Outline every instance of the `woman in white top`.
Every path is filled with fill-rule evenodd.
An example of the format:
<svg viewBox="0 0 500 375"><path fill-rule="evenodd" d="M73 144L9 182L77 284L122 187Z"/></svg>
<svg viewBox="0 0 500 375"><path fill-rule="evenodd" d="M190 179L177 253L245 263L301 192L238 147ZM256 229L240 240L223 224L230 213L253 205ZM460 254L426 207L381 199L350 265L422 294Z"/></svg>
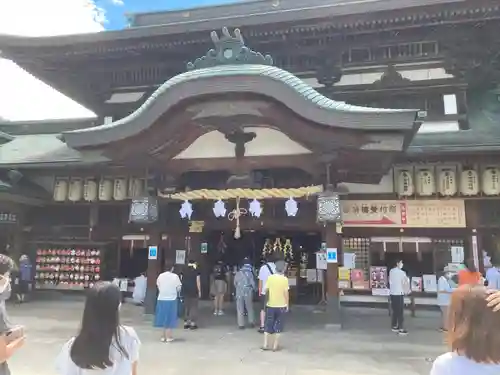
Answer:
<svg viewBox="0 0 500 375"><path fill-rule="evenodd" d="M133 300L136 305L142 305L144 302L146 294L147 286L147 278L144 273L142 273L137 277L135 278L134 283L134 288L133 292L132 297Z"/></svg>
<svg viewBox="0 0 500 375"><path fill-rule="evenodd" d="M140 342L134 329L130 327L122 326L119 322L119 311L121 303L121 296L119 288L111 282L101 282L89 290L84 309L80 330L76 337L69 340L64 346L56 362L56 367L58 375L137 375L137 365L139 357Z"/></svg>
<svg viewBox="0 0 500 375"><path fill-rule="evenodd" d="M447 326L448 309L450 302L451 298L451 294L454 290L451 284L451 273L449 272L447 267L445 267L443 275L439 278L438 282L437 305L440 307L442 319L441 331L447 331Z"/></svg>
<svg viewBox="0 0 500 375"><path fill-rule="evenodd" d="M173 272L173 266L172 262L168 261L165 264L166 271L160 274L157 279L158 295L154 323L155 327L163 329L163 335L160 341L169 343L173 341L173 329L177 328L178 322L178 296L181 289L181 282L179 276Z"/></svg>

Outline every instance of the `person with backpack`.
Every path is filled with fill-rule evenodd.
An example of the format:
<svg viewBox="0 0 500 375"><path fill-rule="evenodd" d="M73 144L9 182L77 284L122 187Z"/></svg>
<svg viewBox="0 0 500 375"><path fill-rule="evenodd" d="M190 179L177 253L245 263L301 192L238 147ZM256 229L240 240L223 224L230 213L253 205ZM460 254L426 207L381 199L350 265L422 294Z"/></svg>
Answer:
<svg viewBox="0 0 500 375"><path fill-rule="evenodd" d="M265 328L265 312L267 300L266 299L266 284L268 277L276 273L276 266L274 262L275 259L274 254L268 254L266 257L266 261L260 268L258 278L258 288L261 306L260 319L260 323L259 332L264 334Z"/></svg>
<svg viewBox="0 0 500 375"><path fill-rule="evenodd" d="M235 274L234 281L236 302L237 314L237 322L240 329L245 329L245 312L248 317L248 323L251 328L255 326L255 321L253 303L253 295L256 290L256 286L253 268L249 258L244 258L242 268Z"/></svg>

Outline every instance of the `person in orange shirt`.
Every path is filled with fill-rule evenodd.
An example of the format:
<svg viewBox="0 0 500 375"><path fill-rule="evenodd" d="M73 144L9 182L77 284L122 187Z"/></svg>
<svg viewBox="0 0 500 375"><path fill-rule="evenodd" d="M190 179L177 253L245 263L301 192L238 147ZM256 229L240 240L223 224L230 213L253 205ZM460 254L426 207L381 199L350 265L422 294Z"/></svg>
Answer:
<svg viewBox="0 0 500 375"><path fill-rule="evenodd" d="M482 276L480 272L478 272L474 263L473 259L468 259L465 264L465 268L458 272L458 277L459 285L476 285L481 284Z"/></svg>

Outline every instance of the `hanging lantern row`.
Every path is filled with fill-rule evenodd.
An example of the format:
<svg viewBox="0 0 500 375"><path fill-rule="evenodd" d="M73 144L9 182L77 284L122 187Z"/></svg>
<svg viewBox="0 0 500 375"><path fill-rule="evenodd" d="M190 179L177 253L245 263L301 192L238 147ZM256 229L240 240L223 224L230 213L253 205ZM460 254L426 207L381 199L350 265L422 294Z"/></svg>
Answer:
<svg viewBox="0 0 500 375"><path fill-rule="evenodd" d="M248 212L254 217L258 218L262 215L263 209L260 201L256 199L251 200L249 204L248 210L239 208L240 198L236 199L237 207L236 209L228 213L225 206L225 202L219 199L215 202L212 210L215 217L222 218L227 216L231 221L231 217L236 218L236 211L240 212L238 216L244 215ZM181 218L190 220L194 211L192 203L188 200L185 200L181 205L179 211ZM285 202L285 211L289 217L295 217L297 214L299 209L297 201L291 197ZM245 210L244 214L242 210Z"/></svg>

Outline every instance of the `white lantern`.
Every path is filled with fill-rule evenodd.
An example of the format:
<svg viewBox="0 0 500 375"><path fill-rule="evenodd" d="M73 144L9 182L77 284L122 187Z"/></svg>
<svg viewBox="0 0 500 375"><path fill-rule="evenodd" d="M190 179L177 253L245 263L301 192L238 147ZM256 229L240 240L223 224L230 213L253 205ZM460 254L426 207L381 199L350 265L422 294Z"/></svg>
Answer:
<svg viewBox="0 0 500 375"><path fill-rule="evenodd" d="M111 180L107 179L102 179L99 183L99 189L98 194L99 200L104 201L108 201L112 199L113 191L113 183Z"/></svg>
<svg viewBox="0 0 500 375"><path fill-rule="evenodd" d="M435 181L433 171L429 169L423 169L418 171L417 176L416 187L417 193L421 196L432 196L435 192Z"/></svg>
<svg viewBox="0 0 500 375"><path fill-rule="evenodd" d="M96 201L97 199L97 182L91 179L86 179L83 188L83 196L84 200L89 202Z"/></svg>
<svg viewBox="0 0 500 375"><path fill-rule="evenodd" d="M479 177L477 171L473 169L466 169L461 172L460 187L460 191L462 195L467 196L473 196L479 194Z"/></svg>
<svg viewBox="0 0 500 375"><path fill-rule="evenodd" d="M128 197L132 198L136 198L141 197L144 195L144 181L140 179L136 178L131 178L129 182L128 189Z"/></svg>
<svg viewBox="0 0 500 375"><path fill-rule="evenodd" d="M397 193L401 196L410 196L414 194L414 188L413 177L411 171L405 170L401 170L398 175L396 183L397 187Z"/></svg>
<svg viewBox="0 0 500 375"><path fill-rule="evenodd" d="M83 183L82 179L78 178L72 178L69 185L68 200L73 201L71 202L76 202L82 199L83 195Z"/></svg>
<svg viewBox="0 0 500 375"><path fill-rule="evenodd" d="M454 196L457 192L457 184L456 171L453 169L442 169L439 174L439 191L440 195L445 196Z"/></svg>
<svg viewBox="0 0 500 375"><path fill-rule="evenodd" d="M124 178L118 178L114 180L113 199L118 201L125 200L127 197L127 192L128 194L127 187L127 180Z"/></svg>
<svg viewBox="0 0 500 375"><path fill-rule="evenodd" d="M66 200L68 195L68 180L64 179L56 179L54 187L53 196L54 201L61 202Z"/></svg>
<svg viewBox="0 0 500 375"><path fill-rule="evenodd" d="M491 196L500 194L500 170L495 167L488 167L483 171L482 176L482 190L485 195Z"/></svg>

